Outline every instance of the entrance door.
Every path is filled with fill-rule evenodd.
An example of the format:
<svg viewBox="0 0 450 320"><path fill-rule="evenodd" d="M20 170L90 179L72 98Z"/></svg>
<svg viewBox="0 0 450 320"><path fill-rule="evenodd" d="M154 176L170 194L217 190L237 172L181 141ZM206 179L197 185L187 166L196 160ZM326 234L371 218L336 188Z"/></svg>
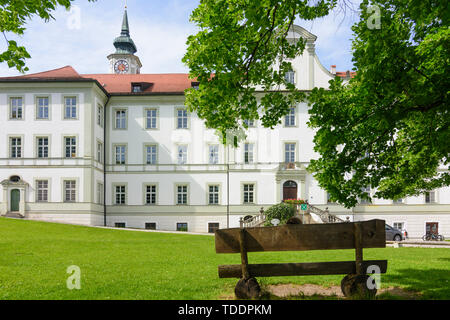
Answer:
<svg viewBox="0 0 450 320"><path fill-rule="evenodd" d="M427 222L426 225L426 234L433 234L438 235L438 222Z"/></svg>
<svg viewBox="0 0 450 320"><path fill-rule="evenodd" d="M11 211L13 212L17 212L19 211L20 197L20 190L16 189L15 189L11 191Z"/></svg>
<svg viewBox="0 0 450 320"><path fill-rule="evenodd" d="M297 183L293 181L286 181L283 185L283 200L292 199L297 199Z"/></svg>

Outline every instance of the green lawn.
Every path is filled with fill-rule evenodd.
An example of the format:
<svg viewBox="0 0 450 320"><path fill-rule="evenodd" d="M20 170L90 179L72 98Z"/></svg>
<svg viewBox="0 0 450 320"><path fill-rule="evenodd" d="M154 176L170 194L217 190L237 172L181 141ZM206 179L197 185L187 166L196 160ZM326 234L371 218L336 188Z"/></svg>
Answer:
<svg viewBox="0 0 450 320"><path fill-rule="evenodd" d="M237 279L218 279L217 266L221 264L240 264L239 254L215 254L214 237L197 235L137 232L122 230L113 230L0 218L0 299L84 299L217 299L224 296L231 296ZM450 249L395 248L365 249L364 259L388 259L388 273L382 276L382 287L398 287L418 292L424 299L450 299ZM249 263L342 261L354 259L354 250L336 250L338 251L276 252L249 254ZM262 284L291 283L309 283L327 286L339 285L343 275L333 276L282 277L259 279ZM67 266L76 265L81 268L81 290L68 290L66 286Z"/></svg>

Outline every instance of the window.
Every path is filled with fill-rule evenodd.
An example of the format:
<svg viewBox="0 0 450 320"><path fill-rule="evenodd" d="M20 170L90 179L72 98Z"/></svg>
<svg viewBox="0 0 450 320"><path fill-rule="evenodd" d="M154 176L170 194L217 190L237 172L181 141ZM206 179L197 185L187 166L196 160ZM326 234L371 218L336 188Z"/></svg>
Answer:
<svg viewBox="0 0 450 320"><path fill-rule="evenodd" d="M22 138L18 137L14 137L10 138L10 157L13 158L21 158L22 156Z"/></svg>
<svg viewBox="0 0 450 320"><path fill-rule="evenodd" d="M188 119L187 110L185 109L177 109L177 129L187 129L188 127Z"/></svg>
<svg viewBox="0 0 450 320"><path fill-rule="evenodd" d="M102 105L98 104L97 107L97 124L101 127L103 128L104 122L104 107Z"/></svg>
<svg viewBox="0 0 450 320"><path fill-rule="evenodd" d="M65 105L64 110L64 118L67 119L77 119L77 101L76 97L66 97L64 100Z"/></svg>
<svg viewBox="0 0 450 320"><path fill-rule="evenodd" d="M149 164L157 164L157 146L155 145L149 145L145 147L146 151L146 163Z"/></svg>
<svg viewBox="0 0 450 320"><path fill-rule="evenodd" d="M137 93L142 92L142 85L140 84L133 84L132 87L132 91L133 93Z"/></svg>
<svg viewBox="0 0 450 320"><path fill-rule="evenodd" d="M147 185L146 187L145 202L147 205L152 204L156 204L156 185Z"/></svg>
<svg viewBox="0 0 450 320"><path fill-rule="evenodd" d="M49 192L48 185L48 180L37 180L36 183L36 202L48 202L48 190Z"/></svg>
<svg viewBox="0 0 450 320"><path fill-rule="evenodd" d="M255 127L255 123L254 120L244 120L244 122L247 126L248 127Z"/></svg>
<svg viewBox="0 0 450 320"><path fill-rule="evenodd" d="M126 121L127 119L126 110L116 110L115 115L115 129L126 129Z"/></svg>
<svg viewBox="0 0 450 320"><path fill-rule="evenodd" d="M208 233L215 233L215 231L219 229L219 223L208 223Z"/></svg>
<svg viewBox="0 0 450 320"><path fill-rule="evenodd" d="M76 137L66 137L64 138L65 148L65 157L68 158L75 158L76 156L77 149L76 142Z"/></svg>
<svg viewBox="0 0 450 320"><path fill-rule="evenodd" d="M291 127L296 125L295 117L295 113L296 109L295 107L291 107L289 112L285 117L285 126L287 127Z"/></svg>
<svg viewBox="0 0 450 320"><path fill-rule="evenodd" d="M333 204L337 202L332 201L331 198L330 194L328 192L327 195L327 204Z"/></svg>
<svg viewBox="0 0 450 320"><path fill-rule="evenodd" d="M156 230L156 223L145 223L145 229L150 230Z"/></svg>
<svg viewBox="0 0 450 320"><path fill-rule="evenodd" d="M177 223L177 231L181 231L186 232L188 231L188 224L186 223Z"/></svg>
<svg viewBox="0 0 450 320"><path fill-rule="evenodd" d="M48 158L49 156L49 141L48 137L38 137L37 140L37 157L40 158Z"/></svg>
<svg viewBox="0 0 450 320"><path fill-rule="evenodd" d="M101 163L103 163L103 143L99 142L97 142L97 161Z"/></svg>
<svg viewBox="0 0 450 320"><path fill-rule="evenodd" d="M178 164L186 164L187 162L187 146L185 145L179 145L178 148L177 154Z"/></svg>
<svg viewBox="0 0 450 320"><path fill-rule="evenodd" d="M295 72L293 70L289 70L291 71L286 72L285 76L285 80L286 82L291 84L295 84Z"/></svg>
<svg viewBox="0 0 450 320"><path fill-rule="evenodd" d="M362 198L359 199L360 204L369 204L371 203L370 199ZM371 189L370 186L368 187L362 188L363 193L364 191L370 198L371 193Z"/></svg>
<svg viewBox="0 0 450 320"><path fill-rule="evenodd" d="M399 199L393 200L393 203L396 204L402 204L403 203L403 199L401 198Z"/></svg>
<svg viewBox="0 0 450 320"><path fill-rule="evenodd" d="M430 204L434 203L436 202L435 191L430 191L425 193L425 203Z"/></svg>
<svg viewBox="0 0 450 320"><path fill-rule="evenodd" d="M13 177L12 175L9 179L10 182L12 182L16 183L21 181L21 178L19 176L15 175Z"/></svg>
<svg viewBox="0 0 450 320"><path fill-rule="evenodd" d="M187 204L188 190L188 186L186 185L181 185L177 186L177 205L182 205Z"/></svg>
<svg viewBox="0 0 450 320"><path fill-rule="evenodd" d="M147 109L146 112L146 129L156 129L157 127L157 109Z"/></svg>
<svg viewBox="0 0 450 320"><path fill-rule="evenodd" d="M254 184L245 184L243 185L244 195L244 203L254 203Z"/></svg>
<svg viewBox="0 0 450 320"><path fill-rule="evenodd" d="M75 202L76 200L76 181L74 180L65 180L64 183L64 202Z"/></svg>
<svg viewBox="0 0 450 320"><path fill-rule="evenodd" d="M249 164L254 162L254 144L250 143L245 143L244 148L244 162L245 164Z"/></svg>
<svg viewBox="0 0 450 320"><path fill-rule="evenodd" d="M209 148L209 164L218 164L219 160L219 156L218 154L219 150L219 146L217 145L210 145Z"/></svg>
<svg viewBox="0 0 450 320"><path fill-rule="evenodd" d="M124 222L116 222L115 225L116 228L126 228L126 223Z"/></svg>
<svg viewBox="0 0 450 320"><path fill-rule="evenodd" d="M47 97L38 97L37 99L37 103L36 118L39 119L49 119L49 98Z"/></svg>
<svg viewBox="0 0 450 320"><path fill-rule="evenodd" d="M115 163L121 165L125 164L126 162L126 146L124 145L116 145L115 148Z"/></svg>
<svg viewBox="0 0 450 320"><path fill-rule="evenodd" d="M215 205L219 204L219 185L211 185L209 186L208 203L211 205Z"/></svg>
<svg viewBox="0 0 450 320"><path fill-rule="evenodd" d="M104 202L104 185L101 183L97 183L97 203L99 204L103 204Z"/></svg>
<svg viewBox="0 0 450 320"><path fill-rule="evenodd" d="M11 98L10 101L10 119L20 120L23 119L23 101L21 97L16 97L18 98Z"/></svg>
<svg viewBox="0 0 450 320"><path fill-rule="evenodd" d="M126 186L124 185L119 185L115 186L115 204L118 205L122 205L126 204Z"/></svg>
<svg viewBox="0 0 450 320"><path fill-rule="evenodd" d="M290 163L295 162L296 144L294 143L285 143L285 161L286 163Z"/></svg>
<svg viewBox="0 0 450 320"><path fill-rule="evenodd" d="M404 222L394 222L393 225L394 228L399 230L403 230L404 228Z"/></svg>

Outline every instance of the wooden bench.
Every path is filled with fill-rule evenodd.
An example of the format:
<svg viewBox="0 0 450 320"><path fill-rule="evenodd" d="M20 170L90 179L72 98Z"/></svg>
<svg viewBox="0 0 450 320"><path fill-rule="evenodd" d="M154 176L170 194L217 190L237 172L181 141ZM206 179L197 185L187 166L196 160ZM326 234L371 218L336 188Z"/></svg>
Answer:
<svg viewBox="0 0 450 320"><path fill-rule="evenodd" d="M221 265L218 269L220 278L240 278L235 289L236 297L240 299L251 299L260 296L260 288L255 277L286 276L347 274L341 282L341 288L345 296L361 295L370 297L376 294L376 286L367 286L369 276L367 270L369 266L376 266L380 273L385 273L387 269L387 260L373 260L367 261L363 260L363 248L384 248L386 244L384 220L372 220L363 222L324 224L298 225L286 225L275 227L238 228L215 230L215 243L216 253L241 253L241 265ZM277 251L337 250L337 249L355 249L355 261L266 264L249 264L247 252Z"/></svg>

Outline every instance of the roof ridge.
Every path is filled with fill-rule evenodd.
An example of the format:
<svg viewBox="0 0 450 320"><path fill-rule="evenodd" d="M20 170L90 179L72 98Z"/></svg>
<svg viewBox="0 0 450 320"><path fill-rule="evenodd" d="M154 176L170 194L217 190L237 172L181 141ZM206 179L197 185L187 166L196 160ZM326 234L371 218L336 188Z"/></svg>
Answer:
<svg viewBox="0 0 450 320"><path fill-rule="evenodd" d="M82 78L80 74L71 66L70 65L66 65L66 66L50 70L44 71L28 74L17 76L1 77L0 79L2 79L9 78L7 79L15 78L19 79L24 78L37 78L41 77L58 78ZM61 73L61 71L66 69L67 72L64 74Z"/></svg>

